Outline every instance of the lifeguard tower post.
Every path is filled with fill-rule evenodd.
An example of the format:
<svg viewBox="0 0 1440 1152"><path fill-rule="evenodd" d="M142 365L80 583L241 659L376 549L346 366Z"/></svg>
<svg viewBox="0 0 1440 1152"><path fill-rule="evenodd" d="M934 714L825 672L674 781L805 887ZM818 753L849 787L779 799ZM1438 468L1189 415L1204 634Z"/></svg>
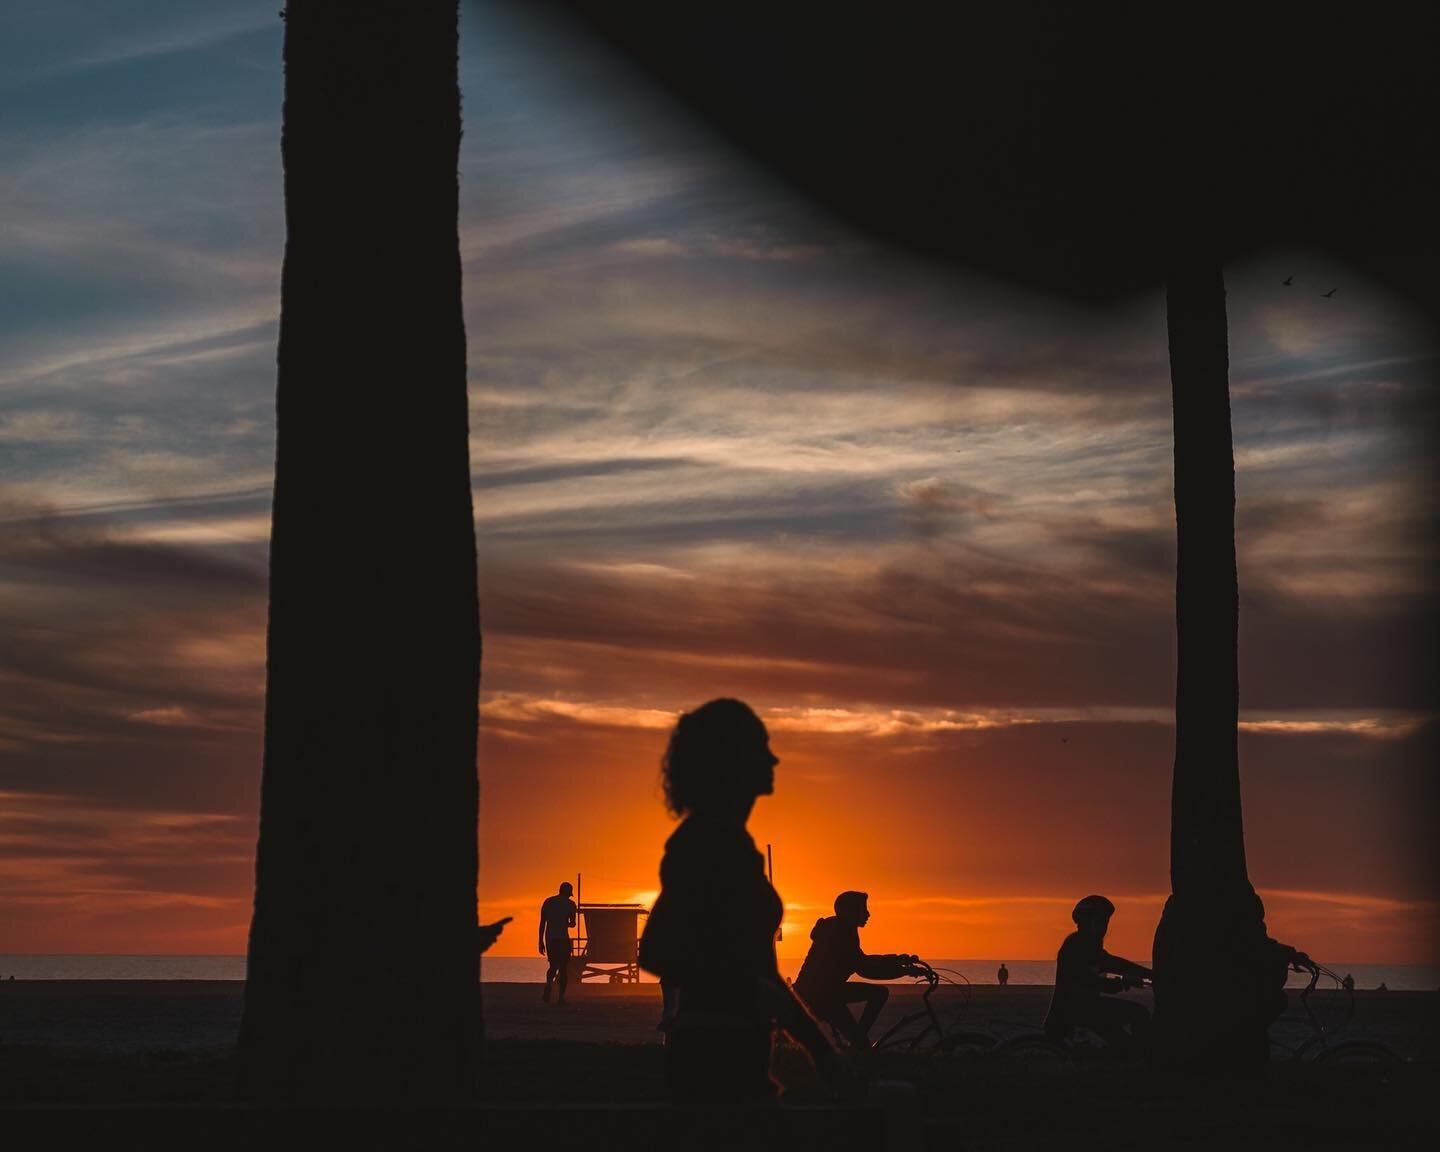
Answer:
<svg viewBox="0 0 1440 1152"><path fill-rule="evenodd" d="M579 922L572 963L575 983L583 983L587 978L595 980L603 979L614 985L639 983L638 946L641 917L648 915L648 910L643 904L625 903L585 903L581 901L580 875L577 874L576 894Z"/></svg>

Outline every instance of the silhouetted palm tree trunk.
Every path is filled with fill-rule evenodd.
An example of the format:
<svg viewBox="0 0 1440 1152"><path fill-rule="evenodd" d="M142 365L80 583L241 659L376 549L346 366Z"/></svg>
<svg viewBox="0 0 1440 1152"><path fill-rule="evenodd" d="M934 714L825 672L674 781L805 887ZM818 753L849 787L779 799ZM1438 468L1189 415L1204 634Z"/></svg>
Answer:
<svg viewBox="0 0 1440 1152"><path fill-rule="evenodd" d="M287 229L278 360L276 477L273 511L265 748L256 892L240 1047L243 1091L270 1101L459 1099L469 1090L481 1032L476 946L477 788L475 756L480 648L468 450L465 350L457 227L459 120L457 5L289 0L283 141Z"/></svg>
<svg viewBox="0 0 1440 1152"><path fill-rule="evenodd" d="M1156 1036L1164 1055L1187 1060L1263 1058L1266 1048L1263 1025L1255 1027L1256 1001L1251 995L1264 934L1262 914L1246 872L1238 761L1238 584L1235 542L1235 484L1228 384L1228 357L1224 283L1220 261L1198 245L1175 258L1166 287L1174 421L1174 478L1178 544L1176 608L1178 648L1175 757L1172 798L1171 871L1172 888L1155 941Z"/></svg>

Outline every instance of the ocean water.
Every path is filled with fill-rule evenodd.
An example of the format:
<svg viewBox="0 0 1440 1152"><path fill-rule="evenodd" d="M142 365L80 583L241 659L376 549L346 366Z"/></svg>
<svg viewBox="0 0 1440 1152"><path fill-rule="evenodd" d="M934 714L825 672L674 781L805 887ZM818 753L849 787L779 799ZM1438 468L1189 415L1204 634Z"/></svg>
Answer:
<svg viewBox="0 0 1440 1152"><path fill-rule="evenodd" d="M93 955L0 955L0 981L13 977L18 980L203 980L236 981L245 979L245 956ZM1385 965L1336 963L1327 965L1339 974L1352 973L1358 989L1375 989L1383 982L1390 990L1434 991L1440 988L1440 965ZM499 956L483 958L482 980L494 982L543 982L547 961L537 955L517 957ZM993 984L999 961L990 959L946 959L930 961L937 967L976 984ZM1054 960L1007 960L1012 985L1048 985L1053 981ZM781 958L781 973L793 977L799 969L800 960ZM1291 974L1291 987L1304 986L1304 978Z"/></svg>
<svg viewBox="0 0 1440 1152"><path fill-rule="evenodd" d="M103 955L0 955L0 980L109 980L152 980L161 981L217 980L228 981L245 979L245 956Z"/></svg>

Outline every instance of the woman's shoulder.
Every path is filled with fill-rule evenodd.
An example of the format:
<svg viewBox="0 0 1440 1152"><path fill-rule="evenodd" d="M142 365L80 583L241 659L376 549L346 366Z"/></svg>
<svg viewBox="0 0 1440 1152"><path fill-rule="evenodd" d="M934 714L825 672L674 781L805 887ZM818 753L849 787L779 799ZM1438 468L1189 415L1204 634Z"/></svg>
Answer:
<svg viewBox="0 0 1440 1152"><path fill-rule="evenodd" d="M756 850L755 842L745 827L729 821L691 815L685 818L666 842L666 851L678 849L683 850L700 847Z"/></svg>
<svg viewBox="0 0 1440 1152"><path fill-rule="evenodd" d="M733 866L738 862L759 864L762 860L753 839L745 828L724 822L692 816L685 819L666 842L664 858L662 862L662 881L666 867L705 866Z"/></svg>

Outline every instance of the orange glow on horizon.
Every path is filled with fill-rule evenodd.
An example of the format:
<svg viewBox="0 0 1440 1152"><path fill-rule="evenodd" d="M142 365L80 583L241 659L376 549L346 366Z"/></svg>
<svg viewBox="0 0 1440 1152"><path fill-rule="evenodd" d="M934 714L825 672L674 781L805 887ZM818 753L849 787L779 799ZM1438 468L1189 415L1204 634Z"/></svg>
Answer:
<svg viewBox="0 0 1440 1152"><path fill-rule="evenodd" d="M1161 725L1123 724L1136 765L1125 769L1123 804L1083 756L1095 737L1081 727L1061 746L1043 719L942 730L912 720L871 722L858 710L783 707L765 711L779 764L776 795L759 800L749 826L759 848L773 844L777 886L786 902L782 959L803 958L811 927L844 888L869 891L873 919L861 938L871 952L904 951L940 958L1047 960L1070 928L1070 905L1089 891L1106 892L1119 906L1108 945L1118 953L1144 959L1167 891L1169 731ZM539 904L562 881L584 873L583 899L650 904L656 895L658 861L674 824L661 805L657 763L673 713L661 708L556 704L540 709L511 702L485 712L481 745L482 774L480 916L515 916L493 955L529 956ZM129 814L98 807L66 809L63 826L50 824L49 798L0 793L8 830L0 877L8 892L0 952L238 954L246 950L255 832L249 821L219 814L164 812ZM1325 843L1285 840L1296 797L1279 795L1280 824L1248 778L1247 827L1252 875L1266 900L1270 933L1336 963L1434 963L1440 906L1420 896L1383 896L1385 876L1358 876L1355 891L1296 883L1329 849ZM1069 756L1073 746L1082 750L1074 768L1035 768L1036 758ZM130 868L153 861L149 882L117 871L112 860L124 857ZM173 856L188 850L209 858L198 885L196 867ZM1297 853L1299 867L1287 877L1278 870ZM1023 767L1032 777L1026 788L1011 784Z"/></svg>
<svg viewBox="0 0 1440 1152"><path fill-rule="evenodd" d="M779 956L802 958L814 920L830 913L834 894L850 888L869 891L872 920L861 936L867 950L915 952L939 958L1047 959L1070 929L1069 908L1088 891L1103 891L1118 904L1107 946L1119 953L1145 959L1168 889L1168 730L1153 732L1154 764L1129 776L1120 831L1113 796L1079 774L1054 776L1051 797L1005 787L1006 761L1014 752L929 746L923 726L908 725L916 739L878 739L872 724L785 725L798 710L764 711L778 757L776 795L760 799L748 825L759 849L773 844L776 885L787 903ZM524 740L507 728L522 712L510 704L503 724L484 737L481 899L482 917L516 916L495 955L527 956L539 903L561 880L583 871L585 900L635 900L654 887L663 844L674 827L659 798L658 760L666 736L659 709L639 710L633 727L611 727L616 712L587 724L580 708L551 708L526 717ZM1432 962L1440 909L1434 902L1265 885L1269 853L1260 810L1250 821L1252 876L1266 901L1270 934L1338 963Z"/></svg>

